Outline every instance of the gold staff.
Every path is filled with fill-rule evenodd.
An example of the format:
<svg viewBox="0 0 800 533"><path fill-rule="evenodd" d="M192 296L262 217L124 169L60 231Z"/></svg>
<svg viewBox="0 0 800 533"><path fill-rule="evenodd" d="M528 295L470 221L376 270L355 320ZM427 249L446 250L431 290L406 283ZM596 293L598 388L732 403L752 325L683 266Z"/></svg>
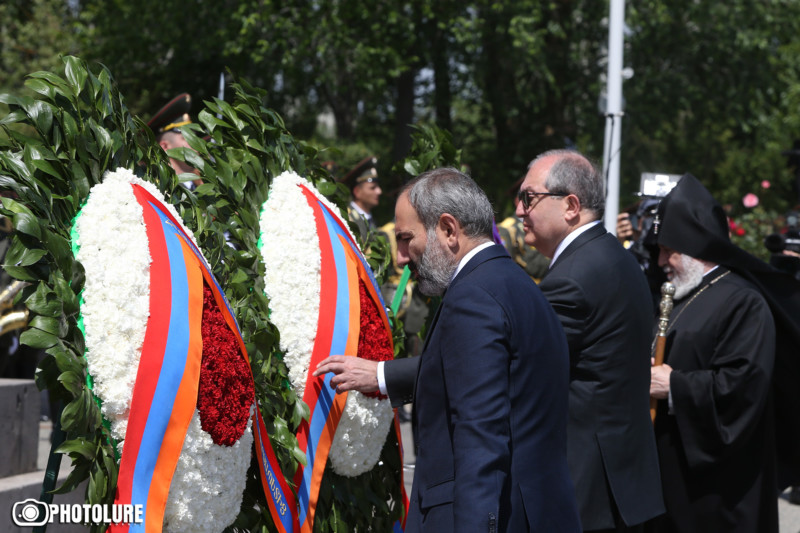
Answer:
<svg viewBox="0 0 800 533"><path fill-rule="evenodd" d="M660 314L658 324L658 331L656 339L654 359L654 366L659 366L663 364L666 340L669 318L673 308L673 296L675 293L675 287L671 282L667 281L662 284L661 291L662 298L660 304ZM657 399L650 397L650 411L651 419L654 423L656 417Z"/></svg>

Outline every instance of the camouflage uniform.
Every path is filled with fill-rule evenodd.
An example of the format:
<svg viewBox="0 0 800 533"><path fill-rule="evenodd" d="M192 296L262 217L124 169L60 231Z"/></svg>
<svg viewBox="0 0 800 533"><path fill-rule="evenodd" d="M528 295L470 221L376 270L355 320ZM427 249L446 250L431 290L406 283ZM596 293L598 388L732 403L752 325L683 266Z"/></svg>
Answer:
<svg viewBox="0 0 800 533"><path fill-rule="evenodd" d="M533 247L524 243L524 231L522 221L515 217L511 216L503 220L498 226L498 230L505 246L509 253L516 263L520 265L537 284L548 270L549 266L550 260Z"/></svg>

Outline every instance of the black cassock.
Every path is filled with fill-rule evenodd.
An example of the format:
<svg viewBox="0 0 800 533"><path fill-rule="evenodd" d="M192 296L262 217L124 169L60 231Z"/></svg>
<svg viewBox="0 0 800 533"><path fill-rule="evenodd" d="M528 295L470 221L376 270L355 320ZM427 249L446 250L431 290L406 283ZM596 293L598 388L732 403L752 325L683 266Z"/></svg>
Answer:
<svg viewBox="0 0 800 533"><path fill-rule="evenodd" d="M775 358L775 328L771 312L760 291L742 277L720 266L706 275L702 284L676 304L671 315L664 361L674 369L671 377L672 415L668 411L668 400L660 400L655 427L667 513L652 528L660 532L714 532L770 533L778 531L778 523L773 409L771 403L771 383Z"/></svg>

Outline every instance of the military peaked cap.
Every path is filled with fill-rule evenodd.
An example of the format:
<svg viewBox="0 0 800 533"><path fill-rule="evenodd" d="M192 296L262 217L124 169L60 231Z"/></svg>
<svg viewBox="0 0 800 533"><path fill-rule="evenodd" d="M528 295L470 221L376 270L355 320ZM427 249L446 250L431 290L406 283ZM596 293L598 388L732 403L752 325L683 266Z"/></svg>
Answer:
<svg viewBox="0 0 800 533"><path fill-rule="evenodd" d="M378 182L377 165L377 158L373 156L369 156L361 161L340 180L347 185L351 190L361 183Z"/></svg>
<svg viewBox="0 0 800 533"><path fill-rule="evenodd" d="M147 124L155 134L177 129L187 124L191 123L189 112L191 105L191 96L187 93L182 93L174 98L155 113Z"/></svg>

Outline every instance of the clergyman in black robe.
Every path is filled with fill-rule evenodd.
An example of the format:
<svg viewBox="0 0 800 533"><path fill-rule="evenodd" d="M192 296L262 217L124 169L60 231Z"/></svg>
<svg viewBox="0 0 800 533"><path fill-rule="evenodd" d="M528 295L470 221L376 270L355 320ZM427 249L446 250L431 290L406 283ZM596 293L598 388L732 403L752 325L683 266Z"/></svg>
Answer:
<svg viewBox="0 0 800 533"><path fill-rule="evenodd" d="M797 428L796 418L781 417L781 409L776 410L776 397L796 403L797 397L787 398L785 388L775 385L783 379L798 379L798 318L800 285L730 243L724 212L698 180L687 174L660 204L654 235L661 251L658 263L678 277L679 255L687 256L703 267L685 295L678 291L666 338L665 367L654 369L651 392L661 386L655 428L667 514L651 525L654 532L778 532L777 493L776 412L780 420L783 447ZM791 473L796 465L786 465L786 473ZM781 457L791 462L797 456ZM774 295L774 286L783 290Z"/></svg>
<svg viewBox="0 0 800 533"><path fill-rule="evenodd" d="M665 363L673 369L669 380L672 409L668 400L659 401L655 430L667 514L661 531L700 532L777 532L777 490L775 478L774 425L769 406L775 347L774 321L765 300L753 285L724 267L718 267L703 277L701 284L676 303L667 337Z"/></svg>

